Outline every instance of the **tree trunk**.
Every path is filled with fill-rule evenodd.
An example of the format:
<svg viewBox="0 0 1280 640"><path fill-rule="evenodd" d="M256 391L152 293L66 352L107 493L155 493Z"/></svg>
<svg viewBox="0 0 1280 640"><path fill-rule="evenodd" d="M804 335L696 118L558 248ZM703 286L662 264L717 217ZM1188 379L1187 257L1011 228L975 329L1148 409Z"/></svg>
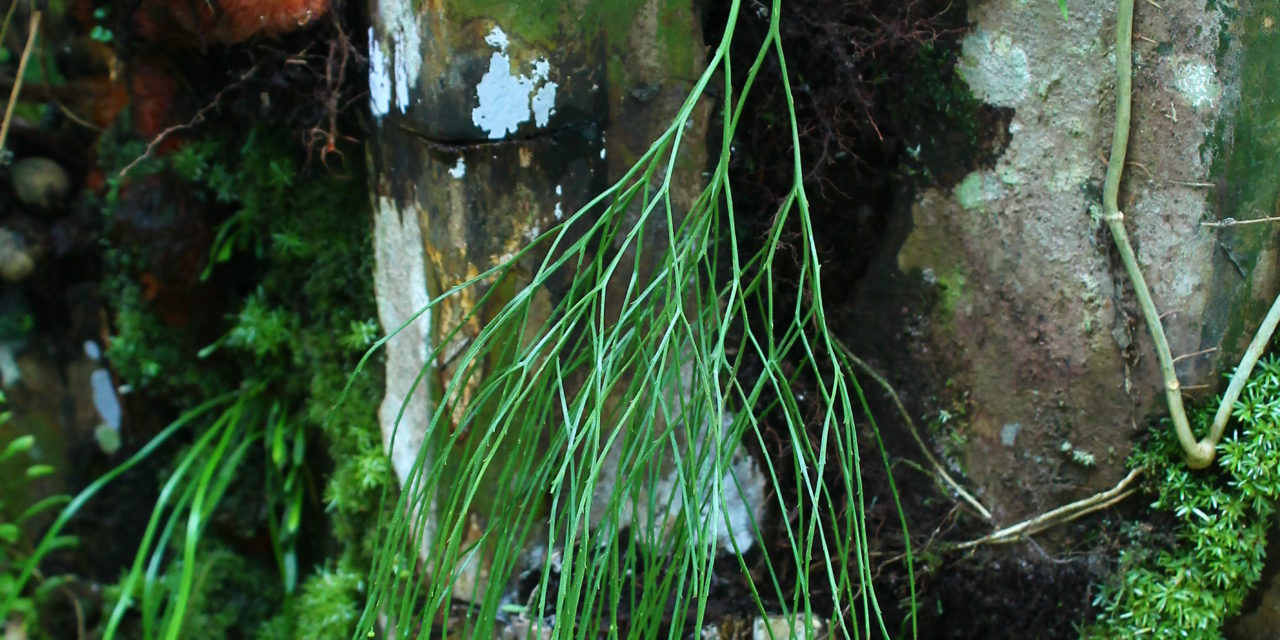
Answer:
<svg viewBox="0 0 1280 640"><path fill-rule="evenodd" d="M974 28L965 36L959 69L975 97L1013 113L1006 129L990 133L1004 142L996 160L950 189L930 188L919 194L860 290L856 304L862 352L875 353L918 400L915 407L956 432L955 458L999 521L1007 523L1112 485L1122 476L1132 440L1167 411L1157 360L1130 285L1098 208L1113 126L1115 1L1070 2L1070 19L1063 20L1055 3L980 2L969 9ZM1222 372L1232 370L1276 293L1276 225L1217 227L1201 224L1230 217L1240 220L1276 215L1276 186L1277 140L1262 129L1279 114L1262 74L1275 72L1270 56L1234 32L1255 33L1260 19L1181 0L1154 5L1139 2L1135 22L1133 120L1120 206L1170 341L1182 387L1192 397L1216 393ZM884 351L882 344L904 345L912 357Z"/></svg>
<svg viewBox="0 0 1280 640"><path fill-rule="evenodd" d="M379 0L372 7L370 98L377 128L370 148L374 199L377 301L383 329L394 331L435 298L515 256L519 250L619 179L673 120L705 63L700 25L689 2L674 0L564 3ZM404 483L419 452L441 388L454 375L458 357L486 323L528 280L544 256L527 254L509 276L489 279L439 303L387 343L387 389L379 416L397 474ZM690 121L680 162L686 167L672 189L676 211L686 210L702 188L697 177L704 165L708 105L702 104ZM537 291L528 325L544 323L559 294L549 288ZM434 516L429 514L422 541L424 550L432 543ZM648 227L654 241L665 236L664 228ZM473 376L461 396L468 399L478 379ZM483 519L486 506L480 499L475 517ZM414 389L420 370L427 375ZM428 460L438 452L428 445Z"/></svg>

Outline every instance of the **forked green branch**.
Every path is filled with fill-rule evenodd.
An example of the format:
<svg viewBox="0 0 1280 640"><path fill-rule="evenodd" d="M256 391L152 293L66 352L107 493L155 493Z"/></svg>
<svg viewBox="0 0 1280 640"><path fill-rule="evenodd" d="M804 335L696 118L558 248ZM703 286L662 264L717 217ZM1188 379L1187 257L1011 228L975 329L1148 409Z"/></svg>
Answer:
<svg viewBox="0 0 1280 640"><path fill-rule="evenodd" d="M1116 92L1117 106L1111 153L1103 193L1104 218L1111 232L1133 286L1154 343L1165 385L1166 399L1177 436L1189 466L1194 469L1206 468L1215 460L1217 446L1221 439L1235 403L1259 358L1265 350L1280 320L1280 295L1276 299L1243 356L1221 401L1208 436L1197 441L1191 429L1181 398L1181 390L1166 337L1149 290L1137 262L1123 223L1123 216L1118 207L1118 189L1123 170L1128 139L1131 109L1133 0L1119 0L1116 34Z"/></svg>
<svg viewBox="0 0 1280 640"><path fill-rule="evenodd" d="M715 621L709 607L719 551L753 579L746 585L755 614L813 621L825 607L810 594L830 594L832 637L891 637L892 621L877 601L870 543L875 534L866 514L871 496L863 485L859 428L876 431L866 400L824 317L819 259L803 180L795 111L780 33L781 0L773 0L768 30L741 83L729 55L741 1L731 1L724 36L670 126L619 181L504 263L435 295L419 315L468 289L484 289L465 317L441 327L426 360L434 364L458 327L487 306L496 309L440 380L418 458L377 532L378 543L357 635L385 629L388 637L421 638L432 630L418 624L465 600L466 637L490 637L497 631L507 585L524 572L535 578L516 604L537 637L676 637ZM757 74L769 63L777 64L792 135L793 182L757 252L742 252L728 153ZM718 74L724 82L719 158L689 209L673 191L686 123ZM743 440L766 451L783 448L757 460L764 485L780 544L750 566L743 553L763 536L757 514L745 509L745 522L730 519L727 504L751 479L733 461ZM876 441L903 533L911 612L915 610L913 567L905 520L886 454ZM532 322L535 293L553 280L566 282L546 321ZM796 292L776 289L777 260L797 263ZM520 260L538 264L518 286L497 287ZM779 251L786 230L800 230L795 257ZM642 251L660 254L650 274L631 263ZM419 383L440 373L423 369ZM915 636L913 614L903 624Z"/></svg>

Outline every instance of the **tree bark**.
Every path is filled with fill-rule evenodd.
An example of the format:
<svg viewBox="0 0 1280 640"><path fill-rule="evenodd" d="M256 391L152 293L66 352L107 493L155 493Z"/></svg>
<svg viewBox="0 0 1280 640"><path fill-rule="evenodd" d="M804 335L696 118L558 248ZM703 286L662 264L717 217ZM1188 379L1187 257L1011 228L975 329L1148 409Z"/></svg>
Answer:
<svg viewBox="0 0 1280 640"><path fill-rule="evenodd" d="M705 53L699 23L689 1L637 0L556 3L446 0L381 0L372 4L370 99L377 127L370 147L376 252L375 284L381 324L394 332L432 299L513 257L520 249L619 179L670 124L703 69ZM379 416L396 472L403 483L421 447L442 386L454 374L455 360L492 316L525 284L544 256L527 255L512 275L500 281L491 279L439 303L387 343L387 389ZM688 125L680 165L694 168L676 177L673 194L677 211L688 208L701 190L708 105L702 104ZM537 292L530 324L543 322L556 303L557 292L547 288ZM496 286L498 290L471 319L481 296ZM422 545L429 549L434 528L429 515ZM460 323L464 328L445 344L446 334ZM645 231L658 239L666 230L652 226ZM415 390L414 381L425 367L427 375ZM441 346L437 359L426 356Z"/></svg>
<svg viewBox="0 0 1280 640"><path fill-rule="evenodd" d="M1007 523L1110 486L1121 477L1132 440L1167 412L1155 353L1128 281L1097 209L1114 118L1114 1L1071 2L1069 19L1063 20L1055 3L978 3L969 9L974 28L964 39L959 69L976 98L1014 112L1007 131L992 132L1006 141L995 161L950 189L930 188L919 194L860 291L856 305L862 331L855 341L864 352L876 353L902 384L913 387L916 410L962 416L942 427L957 431L955 458L999 521ZM1154 5L1140 3L1135 19L1133 121L1120 207L1172 347L1182 388L1199 398L1218 392L1221 374L1233 368L1277 291L1275 224L1221 227L1203 225L1227 217L1241 220L1274 215L1277 189L1255 177L1275 168L1276 143L1258 129L1279 114L1261 86L1246 79L1270 65L1264 52L1246 48L1244 35L1262 18L1181 0ZM884 344L906 345L910 357L884 351Z"/></svg>

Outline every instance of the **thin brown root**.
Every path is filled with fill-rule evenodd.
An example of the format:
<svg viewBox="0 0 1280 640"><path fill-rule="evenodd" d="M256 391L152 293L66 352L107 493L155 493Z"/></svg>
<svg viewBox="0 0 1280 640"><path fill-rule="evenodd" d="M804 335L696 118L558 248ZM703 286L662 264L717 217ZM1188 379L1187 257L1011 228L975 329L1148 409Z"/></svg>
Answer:
<svg viewBox="0 0 1280 640"><path fill-rule="evenodd" d="M148 145L143 153L132 161L120 171L119 176L124 177L138 165L154 155L156 149L171 135L195 128L205 120L211 111L217 108L225 94L231 90L237 88L257 72L259 66L255 65L243 74L234 82L222 88L211 101L199 110L188 123L169 127L157 134Z"/></svg>
<svg viewBox="0 0 1280 640"><path fill-rule="evenodd" d="M1114 487L1108 490L1068 504L999 530L980 538L952 545L942 545L943 550L965 550L988 544L1005 544L1020 541L1029 536L1073 520L1088 514L1111 507L1132 495L1136 490L1128 487L1142 474L1142 469L1134 469Z"/></svg>
<svg viewBox="0 0 1280 640"><path fill-rule="evenodd" d="M1205 349L1180 355L1174 358L1172 362L1176 363L1185 359L1192 358L1215 352L1218 349L1215 347ZM1184 387L1184 389L1188 387Z"/></svg>
<svg viewBox="0 0 1280 640"><path fill-rule="evenodd" d="M1256 219L1242 220L1237 220L1233 218L1226 218L1220 221L1212 222L1204 222L1199 225L1203 227L1230 227L1234 226L1275 222L1280 221L1280 217L1265 217Z"/></svg>
<svg viewBox="0 0 1280 640"><path fill-rule="evenodd" d="M989 521L993 520L991 512L951 477L943 466L932 453L920 435L914 421L890 383L866 362L856 356L842 343L837 342L839 348L849 360L886 390L908 428L910 434L938 478L962 500L976 511L980 516Z"/></svg>

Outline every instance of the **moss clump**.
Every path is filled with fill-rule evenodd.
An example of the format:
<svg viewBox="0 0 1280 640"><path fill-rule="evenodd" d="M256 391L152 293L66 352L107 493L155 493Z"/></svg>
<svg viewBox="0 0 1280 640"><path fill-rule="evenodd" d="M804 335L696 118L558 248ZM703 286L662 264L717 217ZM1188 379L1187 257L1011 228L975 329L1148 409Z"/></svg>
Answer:
<svg viewBox="0 0 1280 640"><path fill-rule="evenodd" d="M328 566L320 569L303 584L298 595L288 603L286 611L279 615L263 628L259 637L270 640L298 638L345 639L350 637L360 614L360 609L357 605L363 593L364 575L344 560L335 568Z"/></svg>
<svg viewBox="0 0 1280 640"><path fill-rule="evenodd" d="M1280 424L1280 358L1272 356L1260 362L1235 408L1236 429L1219 445L1216 471L1190 471L1183 461L1181 451L1171 429L1164 429L1132 457L1132 464L1145 468L1157 497L1152 507L1171 514L1177 524L1172 544L1162 550L1139 546L1122 553L1117 582L1104 588L1096 603L1103 611L1096 624L1085 632L1084 637L1221 638L1223 622L1239 612L1247 594L1257 584L1263 569L1266 539L1280 491ZM1193 413L1193 425L1205 433L1215 407L1208 405ZM1139 541L1152 542L1150 536L1139 536Z"/></svg>
<svg viewBox="0 0 1280 640"><path fill-rule="evenodd" d="M278 569L254 577L260 600L272 602L269 612L212 620L223 591L206 590L207 612L193 606L184 627L217 629L218 634L257 636L263 633L302 638L349 637L355 618L332 613L359 609L359 591L350 571L322 570L308 577L312 566L359 566L368 560L371 542L366 541L390 475L376 422L381 367L370 363L339 406L348 375L378 334L372 290L372 258L368 204L362 167L348 167L353 175L338 177L318 166L303 166L300 146L284 132L258 127L238 139L192 141L165 159L146 161L134 175L144 187L182 193L149 209L154 197L130 195L130 183L118 185L107 197L108 218L117 242L110 250L110 266L118 273L106 287L115 312L115 332L108 355L117 371L140 392L172 402L180 409L235 390L239 399L227 407L246 423L242 440L255 442L252 454L235 459L234 478L211 518L217 529L201 533L200 571L216 571L220 565L238 576L245 558L227 558L245 542L269 539L275 561L252 560ZM183 276L165 268L180 265L197 287L210 283L212 313L182 315L184 301L157 295L155 281L172 283ZM172 230L207 229L199 246L167 248ZM227 414L203 416L196 424L197 432L217 423ZM189 453L180 448L169 467L178 468ZM121 241L140 237L157 239L156 244ZM330 458L312 453L318 446L330 449ZM166 234L139 235L162 227ZM192 269L190 255L203 256Z"/></svg>
<svg viewBox="0 0 1280 640"><path fill-rule="evenodd" d="M31 555L29 540L34 530L46 515L69 500L69 496L54 496L35 502L27 495L30 483L54 472L51 467L33 462L32 450L37 446L35 436L25 435L0 442L0 485L6 489L0 496L0 630L5 631L5 637L26 637L28 628L37 628L39 606L58 585L57 581L49 581L34 587L24 589L19 583L19 577ZM10 415L7 409L0 410L0 428L7 423ZM74 545L74 539L60 536L55 542L62 545ZM0 392L0 407L5 407L5 396Z"/></svg>

